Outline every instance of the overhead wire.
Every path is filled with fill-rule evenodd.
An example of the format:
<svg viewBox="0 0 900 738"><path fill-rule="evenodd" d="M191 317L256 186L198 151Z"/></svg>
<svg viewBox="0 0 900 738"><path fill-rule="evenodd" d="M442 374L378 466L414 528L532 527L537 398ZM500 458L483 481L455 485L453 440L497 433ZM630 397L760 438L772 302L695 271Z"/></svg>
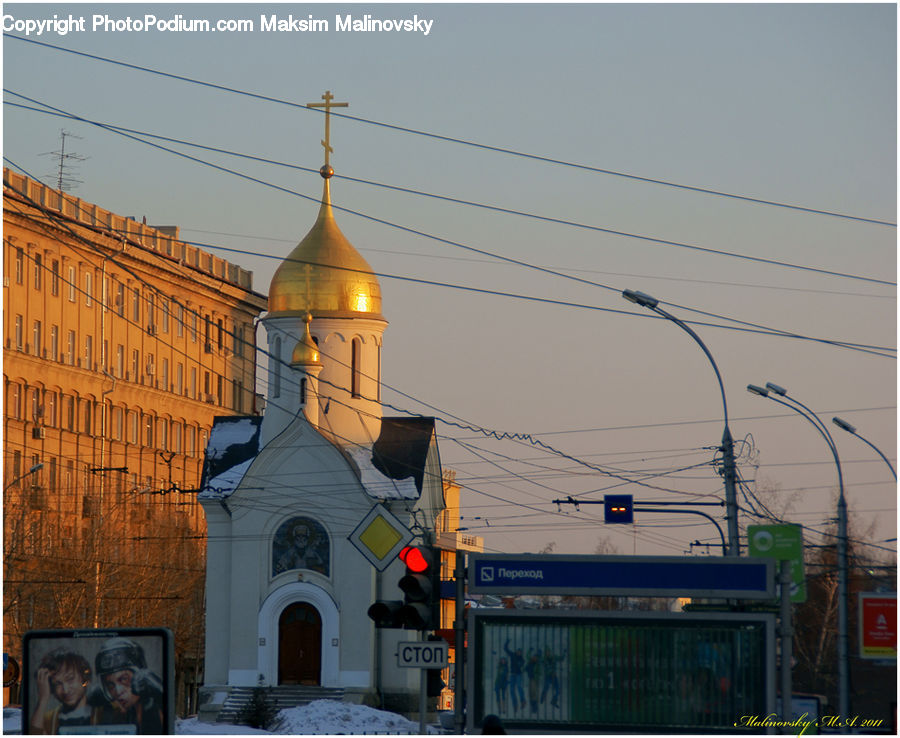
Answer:
<svg viewBox="0 0 900 738"><path fill-rule="evenodd" d="M710 195L815 214L846 219L880 225L897 227L895 222L869 218L742 195L623 172L517 151L512 149L484 144L455 137L447 136L334 111L330 111L331 115L347 120L479 149L582 170ZM4 33L5 37L47 48L163 77L260 100L320 114L325 112L299 103L200 80L151 68L80 51L9 33Z"/></svg>

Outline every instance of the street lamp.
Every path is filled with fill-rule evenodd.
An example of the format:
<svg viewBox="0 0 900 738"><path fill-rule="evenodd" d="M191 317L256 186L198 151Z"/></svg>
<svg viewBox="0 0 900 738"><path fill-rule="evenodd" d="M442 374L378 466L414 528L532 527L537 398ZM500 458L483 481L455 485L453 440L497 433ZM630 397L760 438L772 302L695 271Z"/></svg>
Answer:
<svg viewBox="0 0 900 738"><path fill-rule="evenodd" d="M736 489L736 474L733 439L729 428L727 402L722 378L712 354L694 330L680 319L659 307L659 300L645 293L626 289L622 294L625 299L649 309L674 323L690 335L701 348L711 364L717 378L723 403L724 425L721 448L723 459L723 472L725 487L726 516L728 535L728 556L739 556Z"/></svg>
<svg viewBox="0 0 900 738"><path fill-rule="evenodd" d="M20 481L25 478L39 471L43 468L43 463L41 462L34 465L25 473L20 475L14 479L4 487L4 492L8 490L15 485Z"/></svg>
<svg viewBox="0 0 900 738"><path fill-rule="evenodd" d="M857 437L877 452L889 467L893 476L897 481L897 475L895 469L888 459L876 446L856 432L856 428L847 422L838 417L833 417L832 421L836 426Z"/></svg>
<svg viewBox="0 0 900 738"><path fill-rule="evenodd" d="M811 423L825 440L831 451L837 468L839 488L839 497L837 507L838 531L837 549L838 567L838 683L839 715L849 715L849 663L848 640L848 562L847 539L848 514L844 491L842 470L836 446L827 428L813 411L794 398L789 396L784 388L769 382L765 388L748 384L747 389L750 393L768 398L798 413Z"/></svg>

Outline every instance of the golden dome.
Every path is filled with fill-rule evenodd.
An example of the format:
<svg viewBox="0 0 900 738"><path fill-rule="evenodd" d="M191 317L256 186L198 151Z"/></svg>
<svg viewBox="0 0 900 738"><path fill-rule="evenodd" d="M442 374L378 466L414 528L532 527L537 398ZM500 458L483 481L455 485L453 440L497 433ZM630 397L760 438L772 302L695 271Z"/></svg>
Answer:
<svg viewBox="0 0 900 738"><path fill-rule="evenodd" d="M335 221L331 205L329 179L325 178L321 208L316 221L309 232L280 265L271 282L268 300L269 315L299 315L309 312L315 317L367 317L382 319L380 286L370 266L340 231Z"/></svg>
<svg viewBox="0 0 900 738"><path fill-rule="evenodd" d="M298 342L292 352L291 365L321 365L320 355L316 344L313 340L310 331L310 324L312 320L311 314L307 312L303 318L305 325L305 333Z"/></svg>

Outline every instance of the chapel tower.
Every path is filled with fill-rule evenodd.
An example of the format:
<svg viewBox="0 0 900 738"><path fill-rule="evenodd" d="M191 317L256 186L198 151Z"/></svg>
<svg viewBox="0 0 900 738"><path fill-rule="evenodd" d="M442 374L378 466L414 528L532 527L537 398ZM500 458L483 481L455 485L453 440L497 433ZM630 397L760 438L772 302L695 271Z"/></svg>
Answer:
<svg viewBox="0 0 900 738"><path fill-rule="evenodd" d="M381 291L371 267L342 233L335 220L331 201L330 180L334 173L330 163L330 110L347 103L334 103L330 92L324 94L325 103L313 103L309 107L323 107L326 117L325 164L319 171L324 180L320 211L312 228L277 269L270 286L267 316L262 320L267 330L269 365L266 412L261 431L261 444L265 444L283 430L301 410L309 421L336 443L371 445L379 436L381 419L380 384L382 335L388 323L381 314Z"/></svg>

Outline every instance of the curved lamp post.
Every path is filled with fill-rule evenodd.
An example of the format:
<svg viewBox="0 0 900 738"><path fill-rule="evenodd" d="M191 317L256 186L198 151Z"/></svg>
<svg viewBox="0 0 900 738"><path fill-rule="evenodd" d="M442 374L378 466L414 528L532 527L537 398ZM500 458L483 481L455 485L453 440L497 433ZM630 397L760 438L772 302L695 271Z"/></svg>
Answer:
<svg viewBox="0 0 900 738"><path fill-rule="evenodd" d="M4 488L4 492L8 490L15 485L20 481L25 478L34 474L39 471L43 468L43 463L41 462L34 465L25 473L20 475L7 484Z"/></svg>
<svg viewBox="0 0 900 738"><path fill-rule="evenodd" d="M893 466L888 459L876 446L856 432L856 428L847 422L838 417L833 417L832 420L833 424L860 439L878 453L888 466L896 482L897 478L897 474Z"/></svg>
<svg viewBox="0 0 900 738"><path fill-rule="evenodd" d="M827 428L814 412L794 398L789 396L784 388L769 382L765 388L750 384L746 387L749 392L772 400L798 413L811 423L825 440L832 452L838 473L839 493L837 508L838 529L837 544L838 574L838 684L839 714L849 715L849 663L848 640L848 561L847 540L848 514L844 491L842 470L836 446Z"/></svg>
<svg viewBox="0 0 900 738"><path fill-rule="evenodd" d="M728 534L728 556L739 556L736 490L736 474L733 439L729 428L727 402L722 378L712 354L697 334L682 320L659 307L659 301L646 293L625 289L622 294L625 299L649 309L674 323L690 335L703 351L711 364L717 378L722 398L724 418L724 428L721 447L723 458L723 471L725 486L726 517Z"/></svg>

